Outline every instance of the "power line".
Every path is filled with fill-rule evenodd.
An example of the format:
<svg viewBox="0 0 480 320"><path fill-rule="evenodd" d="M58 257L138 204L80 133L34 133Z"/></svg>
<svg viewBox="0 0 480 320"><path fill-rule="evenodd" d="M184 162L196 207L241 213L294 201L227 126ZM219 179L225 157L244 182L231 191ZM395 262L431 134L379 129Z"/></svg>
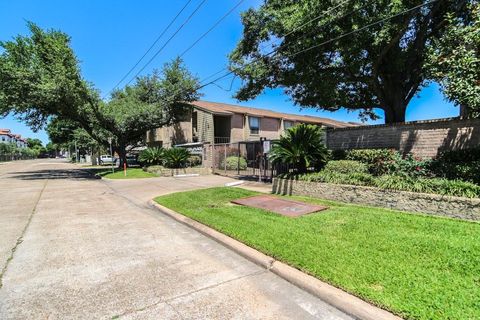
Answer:
<svg viewBox="0 0 480 320"><path fill-rule="evenodd" d="M203 34L191 45L180 54L179 57L182 57L205 37L214 29L228 16L238 8L245 0L241 0L225 14L218 20Z"/></svg>
<svg viewBox="0 0 480 320"><path fill-rule="evenodd" d="M282 37L286 37L299 30L305 26L308 25L313 22L318 20L326 15L332 11L337 9L351 1L352 0L346 0L326 10L319 15L313 18L290 31L284 35ZM202 82L228 69L229 68L225 67L211 75L207 76ZM349 13L348 15L367 6L368 5L365 5ZM276 51L274 50L266 54L267 56L272 54L272 53ZM266 46L262 48L260 49L265 49Z"/></svg>
<svg viewBox="0 0 480 320"><path fill-rule="evenodd" d="M161 52L168 44L183 28L191 19L197 12L207 0L202 0L196 8L177 29L173 34L163 45L160 49L156 51L156 52L140 70L136 73L134 77L127 82L127 85L131 83L138 76Z"/></svg>
<svg viewBox="0 0 480 320"><path fill-rule="evenodd" d="M291 57L319 47L336 41L346 37L350 35L364 30L375 25L379 24L402 15L421 8L436 2L440 0L431 0L431 1L424 3L403 11L394 15L384 18L383 18L358 29L351 31L329 40L325 41L321 43L296 52L292 54L285 56L287 57ZM216 79L198 87L197 90L216 82L226 77L235 72L235 70L233 70L220 77L216 78ZM254 63L257 59L256 59L246 64L247 65ZM275 52L279 49L275 50L266 55L270 55L273 52ZM236 70L241 69L240 67Z"/></svg>
<svg viewBox="0 0 480 320"><path fill-rule="evenodd" d="M191 2L193 0L188 0L186 3L170 22L164 29L142 56L133 66L109 92L111 92L115 90L130 74L140 63L153 48L173 24L181 14Z"/></svg>

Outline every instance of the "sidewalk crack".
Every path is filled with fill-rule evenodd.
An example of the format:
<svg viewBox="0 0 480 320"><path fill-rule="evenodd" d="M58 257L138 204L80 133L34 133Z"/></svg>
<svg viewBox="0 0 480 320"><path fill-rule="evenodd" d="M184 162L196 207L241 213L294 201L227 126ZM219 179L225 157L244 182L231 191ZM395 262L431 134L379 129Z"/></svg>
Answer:
<svg viewBox="0 0 480 320"><path fill-rule="evenodd" d="M23 241L24 236L30 224L35 212L36 212L37 206L42 196L48 182L47 178L35 202L34 206L24 227L19 237L18 237L14 246L11 250L10 254L5 263L5 264L0 272L0 290L3 286L3 277L5 274L11 261L13 260L15 252L19 246Z"/></svg>
<svg viewBox="0 0 480 320"><path fill-rule="evenodd" d="M185 318L169 303L175 300L193 294L220 286L231 282L246 278L248 277L255 276L268 272L267 270L262 270L254 272L241 276L240 276L227 280L208 286L200 288L196 290L191 291L166 299L161 299L156 302L137 309L125 311L124 313L113 316L111 319L118 319L127 315L146 310L156 306L162 303L164 303L171 307L183 320Z"/></svg>

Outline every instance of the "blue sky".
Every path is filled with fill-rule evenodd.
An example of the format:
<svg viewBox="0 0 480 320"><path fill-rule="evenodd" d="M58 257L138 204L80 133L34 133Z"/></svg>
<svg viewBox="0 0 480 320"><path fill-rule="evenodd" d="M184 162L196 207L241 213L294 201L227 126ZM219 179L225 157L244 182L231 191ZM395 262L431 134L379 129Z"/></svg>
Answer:
<svg viewBox="0 0 480 320"><path fill-rule="evenodd" d="M183 0L165 1L86 0L80 1L48 0L41 1L27 0L6 1L0 0L0 40L9 40L17 34L28 34L25 21L30 20L45 28L61 29L72 37L72 46L80 61L84 77L93 83L103 94L109 92L113 87L144 53L176 13L187 2ZM227 56L241 36L242 29L239 12L260 4L260 0L246 0L240 7L184 57L187 67L201 79L205 78L225 66L227 62ZM207 0L204 5L192 19L144 71L148 74L154 68L158 68L184 50L234 5L238 1ZM458 116L458 109L443 99L437 85L433 84L423 90L411 103L407 111L407 120L415 120ZM358 121L357 113L350 113L344 110L333 113L316 111L311 109L300 110L279 90L270 90L254 100L241 104L255 107L272 109L276 111L324 116L345 121ZM226 91L230 86L230 79L218 83L223 89L213 85L203 89L204 100L232 103L238 103L232 97L234 89L239 85L238 81L234 82L233 91ZM15 132L27 137L39 137L45 142L49 140L44 131L35 133L11 117L0 119L0 128L10 128ZM161 47L162 43L193 10L200 0L193 0L182 16L155 48Z"/></svg>

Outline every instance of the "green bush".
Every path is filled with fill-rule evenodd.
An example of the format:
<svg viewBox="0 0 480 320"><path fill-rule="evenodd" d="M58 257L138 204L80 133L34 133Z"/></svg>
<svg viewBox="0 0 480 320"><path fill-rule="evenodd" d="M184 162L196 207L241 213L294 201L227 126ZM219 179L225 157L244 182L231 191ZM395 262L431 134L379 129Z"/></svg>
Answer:
<svg viewBox="0 0 480 320"><path fill-rule="evenodd" d="M430 177L435 176L431 170L432 159L422 159L411 154L407 154L404 158L400 157L392 164L392 170L387 174L393 174L405 176L416 177Z"/></svg>
<svg viewBox="0 0 480 320"><path fill-rule="evenodd" d="M139 158L140 163L151 166L152 165L158 165L162 164L162 161L164 149L160 147L152 147L144 150L140 153Z"/></svg>
<svg viewBox="0 0 480 320"><path fill-rule="evenodd" d="M327 163L324 169L324 171L329 172L346 174L361 173L368 173L368 166L365 164L358 161L350 160L332 160Z"/></svg>
<svg viewBox="0 0 480 320"><path fill-rule="evenodd" d="M361 162L369 166L369 171L374 175L378 176L383 174L387 174L395 171L395 163L402 158L399 152L395 150L391 149L358 149L354 150L348 150L345 155L345 160L352 160Z"/></svg>
<svg viewBox="0 0 480 320"><path fill-rule="evenodd" d="M196 155L192 155L188 158L187 163L187 165L191 167L199 166L202 162L202 158L200 156Z"/></svg>
<svg viewBox="0 0 480 320"><path fill-rule="evenodd" d="M355 185L376 187L384 189L415 192L424 193L429 193L472 198L476 198L480 197L480 186L472 183L458 180L451 180L439 178L424 178L404 176L394 175L385 175L378 177L363 173L356 173L346 174L330 172L325 170L320 172L296 176L297 179L304 181Z"/></svg>
<svg viewBox="0 0 480 320"><path fill-rule="evenodd" d="M344 160L346 159L346 155L347 151L345 150L329 150L329 160Z"/></svg>
<svg viewBox="0 0 480 320"><path fill-rule="evenodd" d="M175 148L165 149L163 153L163 162L166 168L182 168L186 167L188 160L191 155L189 151L187 149L174 147Z"/></svg>
<svg viewBox="0 0 480 320"><path fill-rule="evenodd" d="M160 165L151 165L153 166L143 167L143 171L150 173L154 173L155 174L161 171L164 167Z"/></svg>
<svg viewBox="0 0 480 320"><path fill-rule="evenodd" d="M340 184L345 184L365 186L370 186L374 185L374 178L371 174L358 172L349 174L339 173L324 170L319 172L297 176L299 180L314 182L320 182Z"/></svg>
<svg viewBox="0 0 480 320"><path fill-rule="evenodd" d="M226 163L224 159L223 162L222 160L220 169L221 169L225 168L225 163L226 164L226 168L228 170L246 170L247 168L247 162L245 158L241 157L234 156L230 156L226 158Z"/></svg>
<svg viewBox="0 0 480 320"><path fill-rule="evenodd" d="M433 193L445 195L474 198L475 197L480 197L480 186L468 182L457 180L451 180L440 178L432 178L428 179L422 178L402 177L394 175L384 175L375 179L375 186L384 189L399 190L426 193Z"/></svg>
<svg viewBox="0 0 480 320"><path fill-rule="evenodd" d="M463 150L447 151L442 153L431 162L431 170L436 176L451 179L458 179L469 182L480 184L480 148L472 148Z"/></svg>
<svg viewBox="0 0 480 320"><path fill-rule="evenodd" d="M431 164L431 160L427 159L422 159L411 154L407 154L404 158L398 151L391 149L355 149L357 150L339 151L332 152L332 158L351 160L360 162L368 166L369 172L375 176L379 176L387 174L393 174L405 176L431 177L433 174L430 168Z"/></svg>

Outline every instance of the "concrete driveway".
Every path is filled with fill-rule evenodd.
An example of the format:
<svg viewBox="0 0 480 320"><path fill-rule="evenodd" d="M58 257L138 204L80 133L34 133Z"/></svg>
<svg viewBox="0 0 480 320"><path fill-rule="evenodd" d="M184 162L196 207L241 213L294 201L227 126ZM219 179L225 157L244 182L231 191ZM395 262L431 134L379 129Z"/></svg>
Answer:
<svg viewBox="0 0 480 320"><path fill-rule="evenodd" d="M190 178L159 178L144 180L110 181L94 179L76 166L56 160L37 160L0 164L0 266L1 270L0 305L0 319L257 319L350 319L345 314L238 255L210 239L152 210L145 201L157 195L176 191L222 185L231 179L214 176Z"/></svg>

